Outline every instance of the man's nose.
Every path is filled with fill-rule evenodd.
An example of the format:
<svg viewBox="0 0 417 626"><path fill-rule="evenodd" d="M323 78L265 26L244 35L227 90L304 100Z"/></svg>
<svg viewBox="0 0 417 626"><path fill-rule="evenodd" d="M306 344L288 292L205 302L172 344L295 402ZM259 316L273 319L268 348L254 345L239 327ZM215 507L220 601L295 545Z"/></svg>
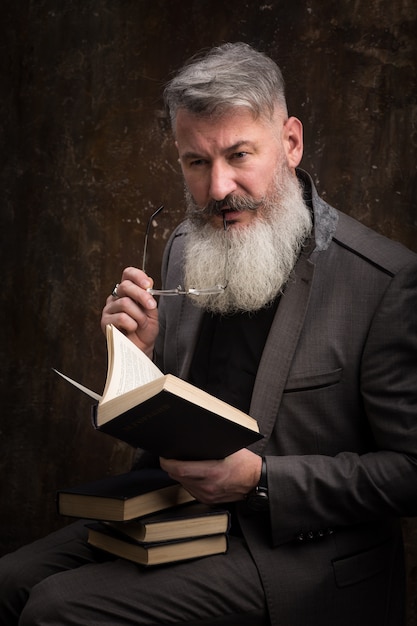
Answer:
<svg viewBox="0 0 417 626"><path fill-rule="evenodd" d="M221 201L229 194L233 193L237 187L234 177L234 172L232 167L224 163L213 163L210 174L210 183L209 194L212 199L216 201Z"/></svg>

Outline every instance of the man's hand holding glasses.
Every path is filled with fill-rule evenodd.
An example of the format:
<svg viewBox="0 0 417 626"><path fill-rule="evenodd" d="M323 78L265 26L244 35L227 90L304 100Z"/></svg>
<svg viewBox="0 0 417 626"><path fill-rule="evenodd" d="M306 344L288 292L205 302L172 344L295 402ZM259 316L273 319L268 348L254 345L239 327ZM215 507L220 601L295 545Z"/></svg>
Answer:
<svg viewBox="0 0 417 626"><path fill-rule="evenodd" d="M186 296L213 295L222 293L227 287L228 250L227 241L225 248L225 264L223 284L219 285L190 287L186 289L179 285L169 289L154 289L153 281L146 273L146 257L150 230L155 218L164 209L163 204L152 214L148 221L144 241L142 269L131 267L126 268L123 272L120 283L116 284L104 307L101 320L101 326L104 332L106 325L112 324L122 331L143 351L149 356L152 356L154 344L159 329L158 320L157 302L153 296ZM226 223L224 219L224 229L226 232Z"/></svg>

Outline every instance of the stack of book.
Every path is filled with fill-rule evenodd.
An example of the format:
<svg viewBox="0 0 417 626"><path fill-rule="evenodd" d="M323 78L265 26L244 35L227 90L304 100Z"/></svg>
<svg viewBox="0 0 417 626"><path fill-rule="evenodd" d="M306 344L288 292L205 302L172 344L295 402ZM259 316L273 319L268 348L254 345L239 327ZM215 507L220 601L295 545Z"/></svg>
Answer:
<svg viewBox="0 0 417 626"><path fill-rule="evenodd" d="M88 524L88 542L93 546L116 556L145 565L155 565L201 557L226 552L230 518L228 510L208 506L198 502L181 486L160 469L133 471L58 491L57 496L58 511L61 515L83 518L95 521Z"/></svg>
<svg viewBox="0 0 417 626"><path fill-rule="evenodd" d="M58 374L95 401L93 407L93 424L97 430L161 457L184 460L221 459L262 439L256 420L228 404L183 380L170 374L164 375L139 348L114 326L109 325L106 329L108 363L105 387L102 396L56 370ZM149 565L181 560L226 552L230 521L229 512L197 503L187 491L160 469L153 472L141 470L58 492L58 510L62 515L92 519L97 522L89 527L89 543L118 556Z"/></svg>

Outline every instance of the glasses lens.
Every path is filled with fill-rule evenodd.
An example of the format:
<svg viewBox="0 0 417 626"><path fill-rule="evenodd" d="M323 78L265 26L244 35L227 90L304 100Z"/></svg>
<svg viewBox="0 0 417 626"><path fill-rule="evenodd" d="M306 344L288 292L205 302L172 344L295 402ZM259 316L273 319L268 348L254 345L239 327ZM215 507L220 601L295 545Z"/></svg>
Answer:
<svg viewBox="0 0 417 626"><path fill-rule="evenodd" d="M187 293L191 295L213 295L222 293L225 289L227 285L216 285L215 287L209 288L202 288L200 289L190 288Z"/></svg>
<svg viewBox="0 0 417 626"><path fill-rule="evenodd" d="M201 295L216 295L221 293L225 290L227 285L218 285L211 288L205 288L199 289L191 288L187 290L184 289L180 286L174 289L166 289L168 290L148 288L146 291L152 295L165 296L190 295L198 296Z"/></svg>

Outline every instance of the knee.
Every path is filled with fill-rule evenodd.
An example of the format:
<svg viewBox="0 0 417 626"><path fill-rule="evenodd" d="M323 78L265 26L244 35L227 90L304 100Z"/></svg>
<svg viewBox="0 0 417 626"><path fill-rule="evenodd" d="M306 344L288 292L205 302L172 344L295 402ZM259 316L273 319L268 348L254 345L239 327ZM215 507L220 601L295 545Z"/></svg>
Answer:
<svg viewBox="0 0 417 626"><path fill-rule="evenodd" d="M7 624L11 626L18 623L19 616L28 598L32 584L30 573L24 562L22 562L12 553L5 556L0 559L0 624Z"/></svg>
<svg viewBox="0 0 417 626"><path fill-rule="evenodd" d="M21 614L19 622L19 626L28 626L59 625L72 623L72 612L68 605L68 597L62 588L55 584L55 576L51 576L33 587Z"/></svg>

